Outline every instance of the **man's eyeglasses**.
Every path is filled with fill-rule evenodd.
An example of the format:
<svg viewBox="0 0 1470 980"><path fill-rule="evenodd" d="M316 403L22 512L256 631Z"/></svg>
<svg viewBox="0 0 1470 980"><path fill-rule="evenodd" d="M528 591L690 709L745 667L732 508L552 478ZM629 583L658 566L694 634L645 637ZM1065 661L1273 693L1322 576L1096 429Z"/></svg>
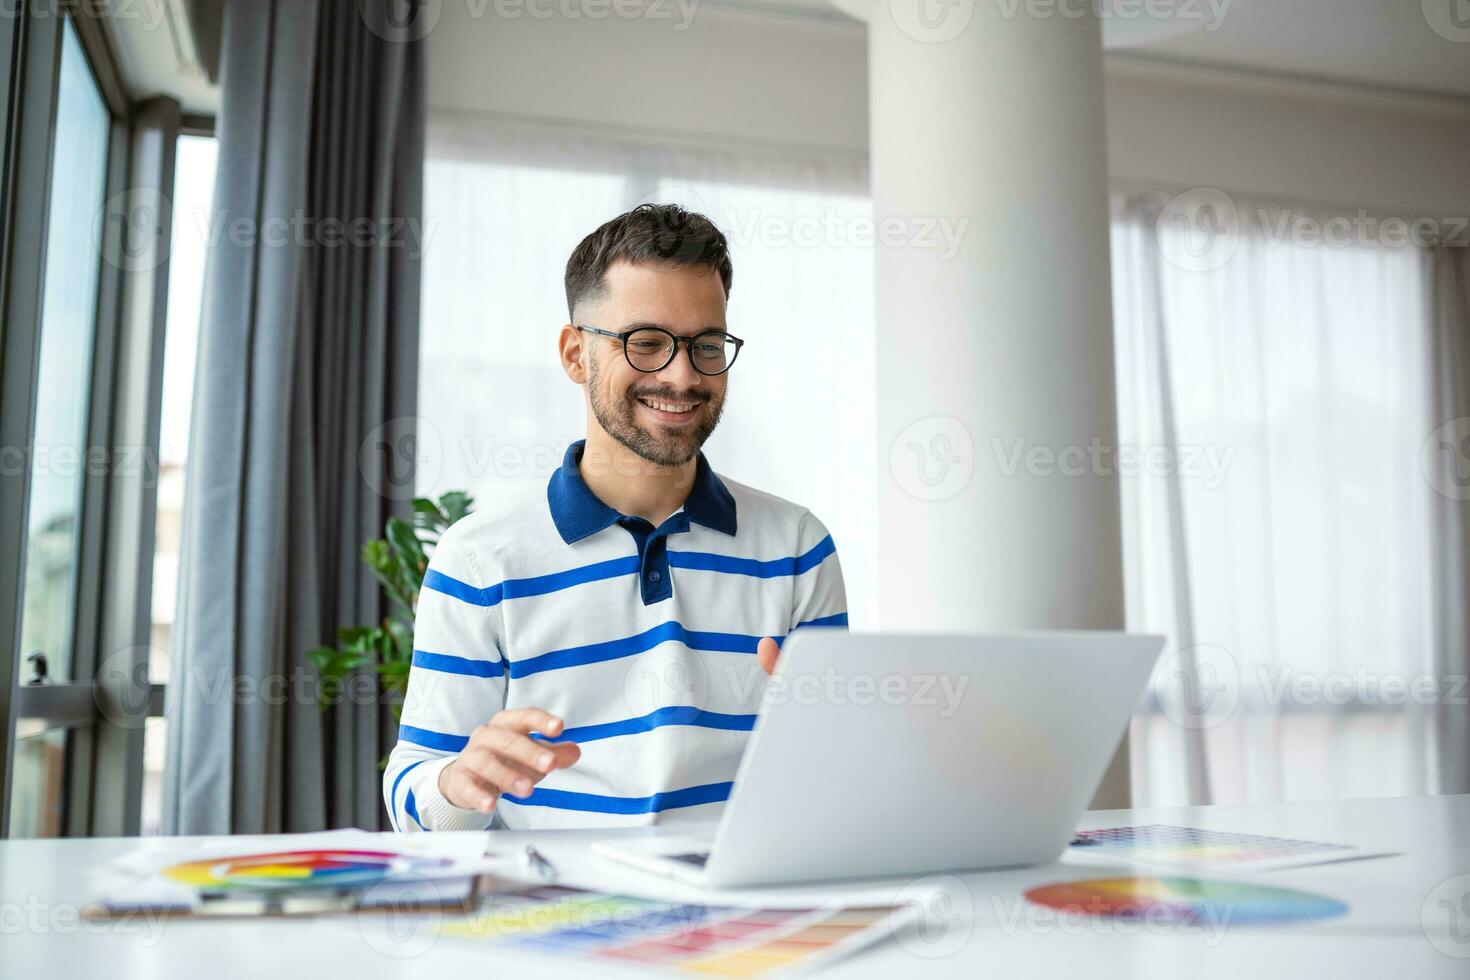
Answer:
<svg viewBox="0 0 1470 980"><path fill-rule="evenodd" d="M679 337L659 327L643 326L620 332L616 332L585 325L576 325L577 330L617 339L621 342L626 360L636 370L646 373L656 373L669 365L677 354L679 345L685 345L691 364L697 372L709 376L718 376L728 371L735 361L744 341L723 331L713 330L703 332L691 337Z"/></svg>

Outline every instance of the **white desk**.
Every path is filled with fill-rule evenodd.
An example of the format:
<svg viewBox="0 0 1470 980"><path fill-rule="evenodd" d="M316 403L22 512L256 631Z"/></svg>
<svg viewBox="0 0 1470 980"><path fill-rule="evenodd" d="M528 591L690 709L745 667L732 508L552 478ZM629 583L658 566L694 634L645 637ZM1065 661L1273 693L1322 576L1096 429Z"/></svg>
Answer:
<svg viewBox="0 0 1470 980"><path fill-rule="evenodd" d="M1097 928L1060 930L1056 922L1028 923L1018 897L1025 888L1051 881L1107 876L1110 869L1067 864L962 877L975 914L953 920L944 936L891 939L834 967L833 975L877 978L935 976L994 977L1220 977L1256 979L1270 977L1470 978L1470 897L1462 887L1430 897L1444 881L1470 873L1470 796L1338 803L1090 812L1083 827L1162 822L1311 839L1375 841L1406 851L1399 856L1270 873L1261 880L1321 893L1349 903L1348 915L1303 927L1226 927L1124 932L1101 921ZM432 934L425 949L403 959L386 954L351 919L239 922L179 921L111 927L79 923L75 911L97 896L96 867L139 845L134 839L0 842L0 977L76 980L85 977L133 978L386 977L586 976L543 961L514 960L487 944ZM589 861L584 845L599 833L498 835L533 839L557 863Z"/></svg>

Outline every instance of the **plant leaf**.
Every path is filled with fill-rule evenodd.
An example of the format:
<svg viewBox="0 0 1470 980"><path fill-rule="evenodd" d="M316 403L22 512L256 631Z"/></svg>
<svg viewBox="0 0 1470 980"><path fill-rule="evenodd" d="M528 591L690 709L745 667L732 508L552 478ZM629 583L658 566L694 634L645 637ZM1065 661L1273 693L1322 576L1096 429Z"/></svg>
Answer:
<svg viewBox="0 0 1470 980"><path fill-rule="evenodd" d="M439 505L446 516L448 524L452 525L464 517L471 511L473 504L473 497L468 493L461 491L451 491L442 495L439 500Z"/></svg>
<svg viewBox="0 0 1470 980"><path fill-rule="evenodd" d="M415 525L422 530L439 532L449 525L449 518L433 501L427 498L415 498L412 504L414 513Z"/></svg>

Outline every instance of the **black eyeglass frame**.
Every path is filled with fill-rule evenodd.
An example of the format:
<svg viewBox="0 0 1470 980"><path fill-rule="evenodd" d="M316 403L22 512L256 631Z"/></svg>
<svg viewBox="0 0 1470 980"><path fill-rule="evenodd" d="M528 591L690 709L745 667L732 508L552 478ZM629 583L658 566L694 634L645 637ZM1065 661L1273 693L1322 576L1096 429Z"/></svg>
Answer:
<svg viewBox="0 0 1470 980"><path fill-rule="evenodd" d="M691 365L697 373L711 378L727 373L737 360L744 341L728 332L717 330L707 330L689 337L681 337L661 327L648 325L635 327L621 332L607 330L587 325L577 324L575 329L619 340L627 363L640 373L656 373L665 369L677 357L679 345L683 344ZM668 359L657 368L643 369L634 364L627 347L628 338L634 334L646 331L656 331L670 338L672 344ZM695 341L711 336L716 336L734 344L734 353L721 371L711 372L701 369L693 357L692 346Z"/></svg>

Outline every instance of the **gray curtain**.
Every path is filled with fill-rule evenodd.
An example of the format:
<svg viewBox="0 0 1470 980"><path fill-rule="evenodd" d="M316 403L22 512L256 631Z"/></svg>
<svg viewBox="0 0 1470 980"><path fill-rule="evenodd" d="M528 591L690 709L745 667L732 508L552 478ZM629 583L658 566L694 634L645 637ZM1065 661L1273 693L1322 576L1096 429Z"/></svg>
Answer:
<svg viewBox="0 0 1470 980"><path fill-rule="evenodd" d="M365 25L354 0L229 0L223 23L218 169L200 329L172 672L167 694L168 738L162 821L164 833L248 833L384 826L377 763L394 738L390 716L375 692L320 712L308 649L332 641L337 627L373 623L384 614L375 582L356 557L364 539L380 535L387 515L407 512L411 498L419 300L419 239L424 122L421 47Z"/></svg>
<svg viewBox="0 0 1470 980"><path fill-rule="evenodd" d="M1436 704L1432 728L1434 792L1446 794L1470 794L1470 711L1464 679L1470 675L1470 535L1470 250L1461 243L1438 245L1432 252L1431 300L1434 318L1433 364L1434 368L1434 431L1425 450L1426 475L1437 492L1432 498L1434 510L1433 598L1437 624L1434 655L1435 674L1441 679L1443 695Z"/></svg>

